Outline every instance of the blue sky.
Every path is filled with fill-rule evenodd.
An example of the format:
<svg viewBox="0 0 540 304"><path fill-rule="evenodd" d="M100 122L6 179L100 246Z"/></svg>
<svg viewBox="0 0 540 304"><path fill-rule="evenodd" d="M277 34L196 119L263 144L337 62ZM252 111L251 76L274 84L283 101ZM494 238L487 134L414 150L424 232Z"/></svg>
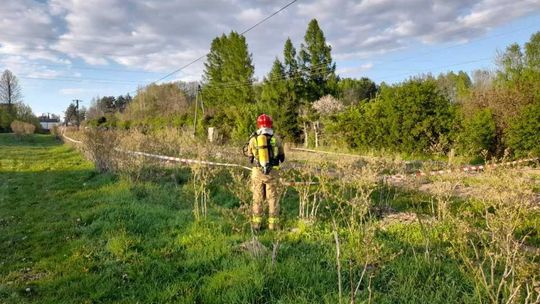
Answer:
<svg viewBox="0 0 540 304"><path fill-rule="evenodd" d="M0 69L10 68L20 79L25 103L29 104L36 114L49 113L62 114L73 98L81 99L87 107L93 97L134 93L138 87L153 81L206 53L213 37L232 30L242 31L289 2L262 0L139 1L129 0L52 0L46 1L24 0L7 0L0 13L0 27L9 30L0 32ZM515 42L523 45L540 27L540 1L477 0L433 1L425 0L403 1L379 0L299 0L287 9L248 33L247 41L253 56L256 77L260 79L268 72L275 57L281 57L284 42L289 36L298 50L309 21L316 17L333 49L332 53L342 77L369 77L377 82L396 83L416 74L464 70L468 72L478 69L493 69L496 52ZM197 80L201 77L204 59L166 80Z"/></svg>

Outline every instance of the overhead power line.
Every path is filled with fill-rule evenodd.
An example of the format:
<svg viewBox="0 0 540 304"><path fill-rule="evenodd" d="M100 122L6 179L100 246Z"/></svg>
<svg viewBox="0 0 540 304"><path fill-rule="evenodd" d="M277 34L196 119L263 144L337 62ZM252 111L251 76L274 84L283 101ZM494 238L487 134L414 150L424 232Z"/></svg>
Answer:
<svg viewBox="0 0 540 304"><path fill-rule="evenodd" d="M95 78L59 77L51 78L28 76L20 76L20 78L25 79L35 80L56 81L88 82L103 83L113 83L120 84L137 83L137 81L129 81L121 80L105 79ZM243 35L249 32L268 20L298 1L299 0L293 0L287 4L261 20L243 31L239 34ZM157 80L150 83L150 85L165 79L179 72L207 56L207 53L171 72ZM82 68L80 69L97 70L112 70L122 72L122 71L114 69L105 69L86 67L88 68ZM35 65L40 65L42 64L35 63ZM54 66L52 63L48 65Z"/></svg>
<svg viewBox="0 0 540 304"><path fill-rule="evenodd" d="M418 53L414 55L385 61L386 62L398 62L416 58L428 54L450 49L457 48L478 42L488 40L494 38L501 37L517 33L525 30L538 28L538 24L529 24L529 25L498 34L485 36L481 38L474 39L464 44L453 45ZM279 10L268 16L249 28L243 31L242 34L247 32L286 8L294 3L295 1L292 2L283 7ZM20 47L26 50L47 51L59 53L63 52L55 49L53 49L24 45ZM99 52L98 56L118 57L123 56L121 52L113 54L114 53L105 53ZM47 41L74 40L78 40L75 38L60 38L62 39L40 37L42 39ZM80 39L82 40L94 43L99 43L99 40L93 39ZM461 31L460 31L454 33L465 33L469 31L469 28ZM156 51L144 54L146 55L159 53L160 49ZM132 71L130 72L145 73L153 73L155 72L137 71ZM62 66L54 64L45 63L42 65L55 66ZM79 69L95 69L93 68L79 67L75 67ZM10 36L11 34L7 33L2 33L2 36ZM101 70L110 70L106 68L94 68ZM111 71L123 71L118 69L111 69ZM12 34L13 37L19 37L19 35ZM5 55L12 55L10 54L0 54L0 56ZM28 63L28 65L34 65L34 63ZM3 45L0 41L0 47ZM10 43L8 40L7 42L4 43ZM35 63L37 65L41 65L36 63ZM201 57L207 56L205 55Z"/></svg>
<svg viewBox="0 0 540 304"><path fill-rule="evenodd" d="M261 20L252 26L248 28L239 34L243 35L247 33L258 26L266 21L276 15L290 6L296 2L298 1L296 0L294 0L289 3L265 18Z"/></svg>
<svg viewBox="0 0 540 304"><path fill-rule="evenodd" d="M293 0L273 13L258 22L252 26L241 32L240 34L243 35L247 33L268 20L293 4L299 0ZM205 54L180 67L155 81L152 82L148 85L154 84L171 76L183 70L188 67L197 62L208 55L208 53Z"/></svg>
<svg viewBox="0 0 540 304"><path fill-rule="evenodd" d="M55 78L51 78L35 76L27 76L23 75L18 78L33 80L56 81L81 82L110 84L131 85L139 81L112 79L62 76L56 76ZM216 87L223 89L240 87L253 86L253 80L247 80L245 81L229 81L216 84ZM473 60L460 62L457 63L439 66L433 66L426 69L440 69L485 61L493 59L490 57ZM261 82L268 83L275 83L280 81L300 79L304 76L300 73L298 76L292 77L287 76L268 79L270 78L266 78ZM311 72L317 75L325 76L323 74L327 72L328 64L311 65ZM411 70L398 74L387 75L383 78L390 78L410 75L416 73L416 74L425 72L425 70ZM395 69L391 69L395 71L400 71Z"/></svg>
<svg viewBox="0 0 540 304"><path fill-rule="evenodd" d="M448 49L456 48L467 45L470 45L470 43L444 47L432 50L415 55L388 61L389 62L396 62L408 60L428 54ZM529 29L533 26L528 26L520 28L514 30L473 40L472 42L477 42L490 39L492 38L504 36ZM206 54L189 63L155 81L150 84L152 84L163 80L195 63L206 56ZM270 15L244 31L240 34L244 34L291 5L297 1L292 1L292 2L283 7L279 10ZM430 69L438 69L472 63L485 61L492 58L481 58L483 59L461 62L454 64L435 67L431 67ZM218 86L225 88L225 87L246 86L250 81L241 83L241 82L233 81L221 84ZM412 73L421 73L424 71L418 70L412 71L390 76L394 77L402 75L408 75ZM315 70L324 69L325 65L318 67L315 66ZM274 81L279 81L291 78L284 78L282 79L274 79Z"/></svg>
<svg viewBox="0 0 540 304"><path fill-rule="evenodd" d="M427 69L433 70L438 69L442 69L469 64L488 61L494 59L491 57L484 57L486 58L481 58L474 60L464 61L452 64L445 65L441 66L430 67ZM392 78L402 76L406 76L411 74L411 72L405 72L407 73L403 73L391 75L387 75L382 78ZM425 71L419 70L414 70L416 71L412 71L412 73L426 73Z"/></svg>

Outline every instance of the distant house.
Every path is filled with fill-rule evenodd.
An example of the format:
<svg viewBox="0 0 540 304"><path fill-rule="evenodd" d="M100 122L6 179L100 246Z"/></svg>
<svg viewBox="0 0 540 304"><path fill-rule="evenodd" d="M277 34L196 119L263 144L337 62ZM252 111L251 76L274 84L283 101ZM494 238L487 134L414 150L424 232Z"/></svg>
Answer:
<svg viewBox="0 0 540 304"><path fill-rule="evenodd" d="M39 117L40 124L42 129L47 130L49 130L55 126L59 126L60 124L60 119L57 117L51 117L51 116L47 114L47 115L44 114Z"/></svg>

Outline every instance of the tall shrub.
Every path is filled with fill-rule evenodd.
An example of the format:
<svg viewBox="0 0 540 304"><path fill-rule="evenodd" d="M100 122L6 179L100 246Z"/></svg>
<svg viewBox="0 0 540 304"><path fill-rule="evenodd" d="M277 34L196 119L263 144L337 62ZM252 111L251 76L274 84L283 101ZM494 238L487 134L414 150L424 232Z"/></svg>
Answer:
<svg viewBox="0 0 540 304"><path fill-rule="evenodd" d="M96 170L99 172L103 172L114 171L116 164L116 156L119 152L114 150L117 146L118 140L118 135L114 131L102 130L98 128L86 128L82 133L82 140L84 144L84 151L89 159L94 162Z"/></svg>
<svg viewBox="0 0 540 304"><path fill-rule="evenodd" d="M36 128L33 124L20 121L16 120L12 121L14 122L11 122L10 126L13 132L18 136L25 135L29 135L34 133Z"/></svg>
<svg viewBox="0 0 540 304"><path fill-rule="evenodd" d="M435 82L431 80L411 80L404 83L392 86L382 86L379 96L370 102L362 104L357 107L353 107L338 116L332 129L342 136L346 136L349 147L357 147L383 149L390 149L408 153L417 152L427 152L433 145L437 145L448 138L453 123L454 113L454 105L439 91Z"/></svg>
<svg viewBox="0 0 540 304"><path fill-rule="evenodd" d="M496 149L497 139L497 130L495 120L492 111L487 108L477 112L471 117L465 120L463 124L463 129L459 136L459 146L463 153L470 155L479 155L484 150L494 153Z"/></svg>
<svg viewBox="0 0 540 304"><path fill-rule="evenodd" d="M518 156L524 156L529 154L537 156L540 156L540 101L537 102L524 108L520 115L517 116L511 123L505 134L506 143L513 151Z"/></svg>

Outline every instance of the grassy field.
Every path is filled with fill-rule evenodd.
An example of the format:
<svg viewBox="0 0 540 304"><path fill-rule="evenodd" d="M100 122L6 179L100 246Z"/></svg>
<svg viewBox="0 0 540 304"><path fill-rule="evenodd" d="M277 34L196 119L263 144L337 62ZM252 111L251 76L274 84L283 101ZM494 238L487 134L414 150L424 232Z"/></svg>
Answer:
<svg viewBox="0 0 540 304"><path fill-rule="evenodd" d="M321 212L321 220L314 223L298 221L298 192L288 190L282 201L283 223L284 229L279 233L263 231L256 237L269 251L256 256L245 251L244 243L253 239L247 219L240 210L240 202L227 188L229 177L222 171L211 183L209 216L200 221L194 221L189 169L170 169L151 179L132 179L123 175L99 174L79 152L49 136L41 135L19 139L9 134L0 134L0 303L340 303L334 229L330 216L333 211ZM350 302L351 294L359 280L355 303L466 303L493 302L489 295L478 287L476 273L467 267L449 238L456 229L452 222L430 220L430 198L424 193L393 189L376 189L372 196L374 209L384 206L405 214L426 213L426 222L387 219L375 217L365 224L366 230L358 239L340 230L342 257L340 261L343 303ZM521 229L531 235L535 246L539 227L537 212ZM475 211L475 203L459 199L451 212ZM527 267L538 267L538 255L528 258ZM373 257L362 265L356 255ZM279 248L272 255L272 250L279 241Z"/></svg>

